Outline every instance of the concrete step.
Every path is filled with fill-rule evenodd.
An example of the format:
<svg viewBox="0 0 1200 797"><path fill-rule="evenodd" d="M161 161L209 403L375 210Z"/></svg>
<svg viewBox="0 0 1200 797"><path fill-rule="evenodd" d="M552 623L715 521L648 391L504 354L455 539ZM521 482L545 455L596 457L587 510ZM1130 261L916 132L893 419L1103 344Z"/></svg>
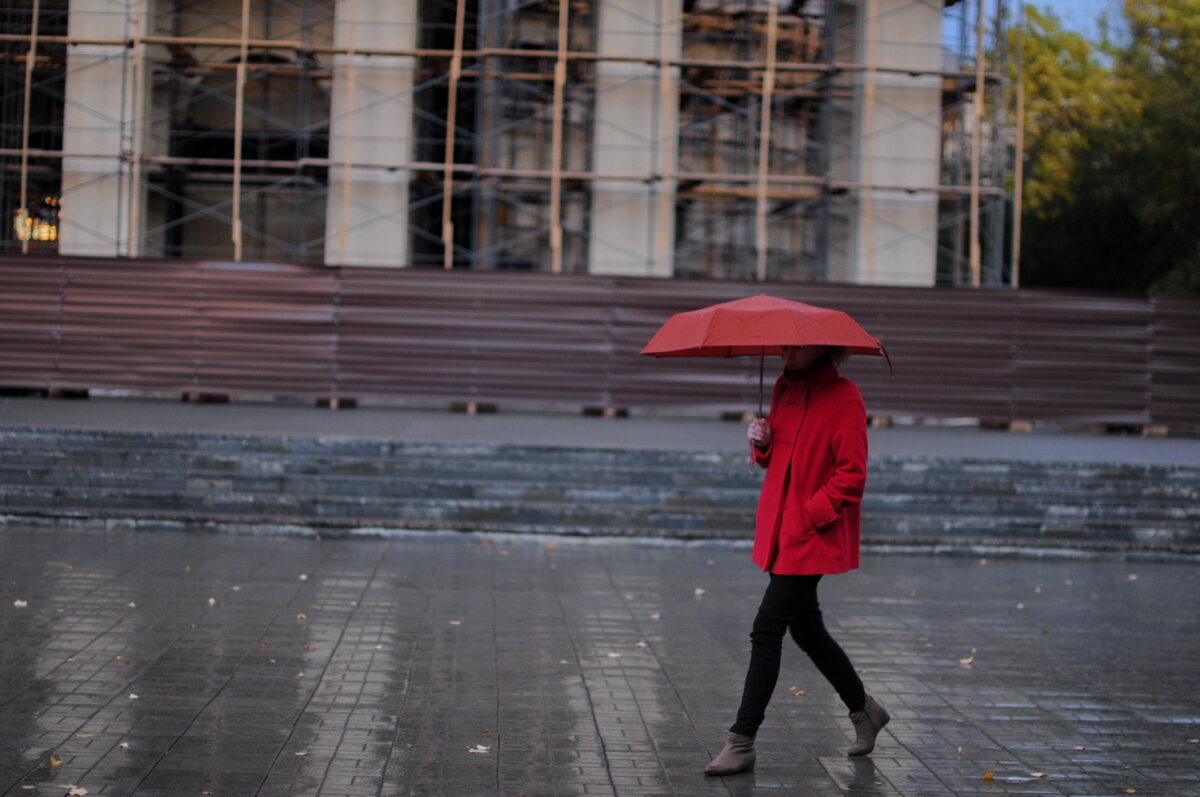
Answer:
<svg viewBox="0 0 1200 797"><path fill-rule="evenodd" d="M333 438L284 438L264 436L0 429L0 510L9 523L30 520L73 524L133 522L192 528L238 527L323 529L323 533L350 533L362 527L451 529L745 539L750 536L762 474L743 454L491 445L444 445ZM878 542L997 541L1024 544L1200 549L1200 467L932 459L907 457L873 458L864 510L864 538Z"/></svg>

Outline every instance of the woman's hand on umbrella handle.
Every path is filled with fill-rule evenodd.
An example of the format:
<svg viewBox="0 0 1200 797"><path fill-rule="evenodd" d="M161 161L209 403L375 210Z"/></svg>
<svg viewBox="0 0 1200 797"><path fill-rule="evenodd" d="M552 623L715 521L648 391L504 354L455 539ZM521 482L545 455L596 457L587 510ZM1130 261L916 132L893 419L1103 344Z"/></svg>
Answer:
<svg viewBox="0 0 1200 797"><path fill-rule="evenodd" d="M758 448L764 450L769 447L772 437L772 433L771 428L766 419L758 418L751 421L748 426L747 433L748 439Z"/></svg>

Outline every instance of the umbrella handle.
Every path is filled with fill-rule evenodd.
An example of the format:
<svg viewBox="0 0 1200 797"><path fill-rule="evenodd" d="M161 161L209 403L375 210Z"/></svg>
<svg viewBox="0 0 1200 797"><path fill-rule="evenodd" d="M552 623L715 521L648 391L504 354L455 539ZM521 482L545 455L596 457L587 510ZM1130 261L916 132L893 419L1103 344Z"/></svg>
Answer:
<svg viewBox="0 0 1200 797"><path fill-rule="evenodd" d="M764 378L764 370L765 346L760 348L760 362L759 385L759 396L757 418L763 418Z"/></svg>

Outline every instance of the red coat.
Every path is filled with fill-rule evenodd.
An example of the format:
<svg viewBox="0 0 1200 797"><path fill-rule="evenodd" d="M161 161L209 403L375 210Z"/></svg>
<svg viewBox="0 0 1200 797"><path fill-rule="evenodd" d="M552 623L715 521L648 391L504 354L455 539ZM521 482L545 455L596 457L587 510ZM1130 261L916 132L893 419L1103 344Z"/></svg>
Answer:
<svg viewBox="0 0 1200 797"><path fill-rule="evenodd" d="M767 470L758 506L753 561L770 573L785 575L841 573L859 567L861 500L866 480L867 436L865 405L856 384L839 375L835 367L829 365L804 380L780 376L775 385L768 421L772 430L772 441L764 453L751 444L752 460Z"/></svg>

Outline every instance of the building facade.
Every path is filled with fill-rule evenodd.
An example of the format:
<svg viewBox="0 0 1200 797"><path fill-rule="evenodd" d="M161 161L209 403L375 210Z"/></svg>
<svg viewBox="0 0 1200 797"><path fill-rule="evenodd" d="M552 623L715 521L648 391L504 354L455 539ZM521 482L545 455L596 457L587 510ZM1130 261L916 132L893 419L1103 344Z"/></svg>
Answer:
<svg viewBox="0 0 1200 797"><path fill-rule="evenodd" d="M419 267L929 286L939 283L1005 284L1012 155L1005 105L1005 0L932 3L915 0L551 0L519 3L509 0L28 0L1 4L4 53L0 118L5 250L96 256L265 260L336 266Z"/></svg>

